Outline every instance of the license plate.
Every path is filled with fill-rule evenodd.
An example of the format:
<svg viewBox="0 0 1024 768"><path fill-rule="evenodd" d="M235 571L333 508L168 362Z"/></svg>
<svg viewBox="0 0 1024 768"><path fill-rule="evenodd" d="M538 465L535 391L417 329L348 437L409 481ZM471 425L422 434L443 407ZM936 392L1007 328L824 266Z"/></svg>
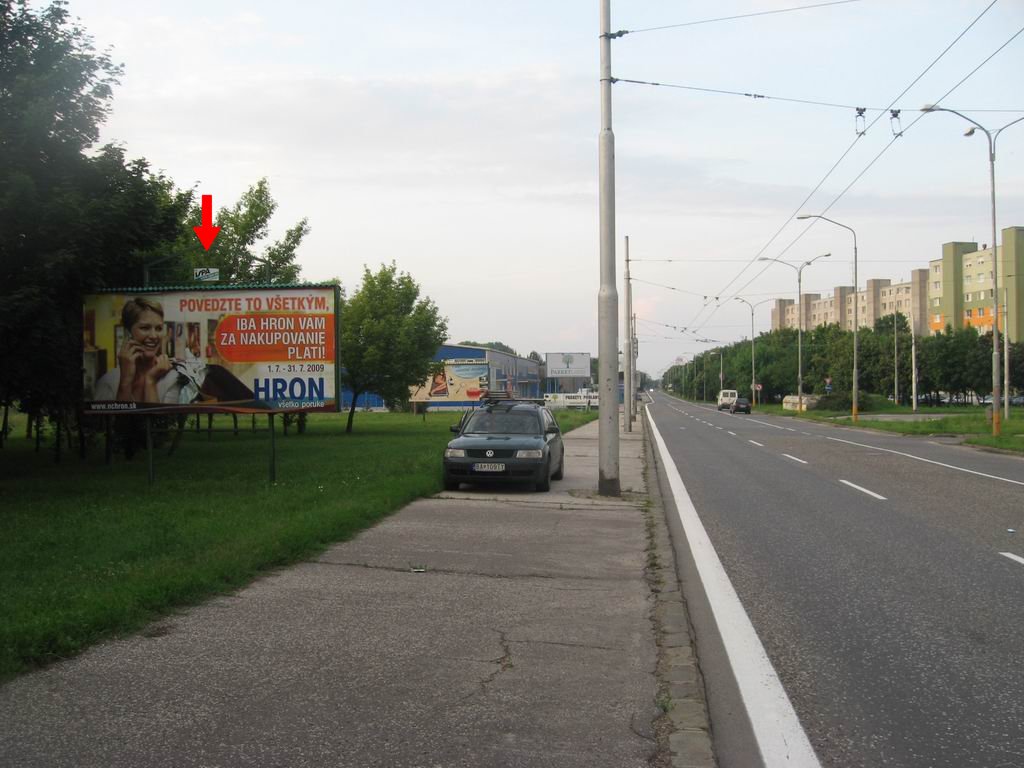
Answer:
<svg viewBox="0 0 1024 768"><path fill-rule="evenodd" d="M475 463L473 466L473 470L479 472L501 472L505 471L505 464L501 463Z"/></svg>

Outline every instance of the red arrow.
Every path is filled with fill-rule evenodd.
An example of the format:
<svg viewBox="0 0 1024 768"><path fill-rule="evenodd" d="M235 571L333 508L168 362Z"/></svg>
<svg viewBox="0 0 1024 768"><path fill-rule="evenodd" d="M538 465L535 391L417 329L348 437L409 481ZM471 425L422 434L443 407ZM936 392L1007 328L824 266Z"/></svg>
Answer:
<svg viewBox="0 0 1024 768"><path fill-rule="evenodd" d="M204 249L208 251L216 238L221 228L212 224L212 195L202 195L202 225L193 228Z"/></svg>

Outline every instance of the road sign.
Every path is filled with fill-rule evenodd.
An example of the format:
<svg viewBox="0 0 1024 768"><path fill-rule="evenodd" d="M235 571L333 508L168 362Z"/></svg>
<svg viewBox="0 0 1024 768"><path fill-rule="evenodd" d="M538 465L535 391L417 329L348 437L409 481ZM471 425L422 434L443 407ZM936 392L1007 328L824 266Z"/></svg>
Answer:
<svg viewBox="0 0 1024 768"><path fill-rule="evenodd" d="M219 281L219 268L194 268L194 278L196 281L213 282Z"/></svg>
<svg viewBox="0 0 1024 768"><path fill-rule="evenodd" d="M757 384L756 385L756 389L757 391L761 391L763 387L763 385L759 383Z"/></svg>

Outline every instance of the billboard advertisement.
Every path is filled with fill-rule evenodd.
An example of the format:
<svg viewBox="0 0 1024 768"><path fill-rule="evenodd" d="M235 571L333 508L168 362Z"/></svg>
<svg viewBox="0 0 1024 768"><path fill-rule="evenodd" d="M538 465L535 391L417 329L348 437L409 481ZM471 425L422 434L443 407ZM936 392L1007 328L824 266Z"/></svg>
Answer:
<svg viewBox="0 0 1024 768"><path fill-rule="evenodd" d="M589 378L591 374L590 367L590 353L546 353L546 374L548 378L569 377Z"/></svg>
<svg viewBox="0 0 1024 768"><path fill-rule="evenodd" d="M338 410L337 323L338 290L336 286L307 286L303 287L114 292L86 295L83 310L83 400L86 413L149 412L249 412Z"/></svg>
<svg viewBox="0 0 1024 768"><path fill-rule="evenodd" d="M447 404L456 405L479 401L482 394L487 391L489 378L489 365L486 360L477 359L469 360L455 360L444 360L444 369L434 374L427 382L411 390L410 401L415 402L443 405Z"/></svg>

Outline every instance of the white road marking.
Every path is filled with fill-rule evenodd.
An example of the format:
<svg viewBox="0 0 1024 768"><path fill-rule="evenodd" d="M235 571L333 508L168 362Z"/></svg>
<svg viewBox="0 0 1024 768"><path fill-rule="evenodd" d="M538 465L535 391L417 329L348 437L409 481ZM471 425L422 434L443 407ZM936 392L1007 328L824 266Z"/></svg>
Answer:
<svg viewBox="0 0 1024 768"><path fill-rule="evenodd" d="M728 431L728 435L729 434L733 436L736 436L736 433L731 431Z"/></svg>
<svg viewBox="0 0 1024 768"><path fill-rule="evenodd" d="M719 430L723 430L723 427L719 426L714 427Z"/></svg>
<svg viewBox="0 0 1024 768"><path fill-rule="evenodd" d="M1002 481L1020 486L1024 486L1024 482L986 473L968 469L921 457L912 454L885 448L860 443L833 437L827 437L826 439L857 446L890 453L927 463L979 476Z"/></svg>
<svg viewBox="0 0 1024 768"><path fill-rule="evenodd" d="M1024 565L1024 557L1021 557L1012 553L1004 552L998 553L1010 559L1018 562Z"/></svg>
<svg viewBox="0 0 1024 768"><path fill-rule="evenodd" d="M820 764L798 719L790 701L731 583L695 508L654 420L650 418L651 432L662 460L690 550L721 638L764 764L792 768L820 768Z"/></svg>
<svg viewBox="0 0 1024 768"><path fill-rule="evenodd" d="M683 427L678 428L681 430L685 430L687 428Z"/></svg>
<svg viewBox="0 0 1024 768"><path fill-rule="evenodd" d="M881 500L887 500L886 497L869 490L846 480L840 479L839 482L875 498Z"/></svg>
<svg viewBox="0 0 1024 768"><path fill-rule="evenodd" d="M748 440L748 442L755 445L756 446L760 447L764 447L764 445L760 443L753 440Z"/></svg>
<svg viewBox="0 0 1024 768"><path fill-rule="evenodd" d="M783 427L766 422L761 421L757 419L748 418L748 420L770 427L782 430Z"/></svg>
<svg viewBox="0 0 1024 768"><path fill-rule="evenodd" d="M804 431L802 431L802 434L806 436L810 436L811 434L811 433Z"/></svg>
<svg viewBox="0 0 1024 768"><path fill-rule="evenodd" d="M808 462L791 455L784 453L780 455L782 455L790 459L800 463L803 464L807 464Z"/></svg>
<svg viewBox="0 0 1024 768"><path fill-rule="evenodd" d="M796 432L796 430L792 428L788 427L785 428L787 431Z"/></svg>

